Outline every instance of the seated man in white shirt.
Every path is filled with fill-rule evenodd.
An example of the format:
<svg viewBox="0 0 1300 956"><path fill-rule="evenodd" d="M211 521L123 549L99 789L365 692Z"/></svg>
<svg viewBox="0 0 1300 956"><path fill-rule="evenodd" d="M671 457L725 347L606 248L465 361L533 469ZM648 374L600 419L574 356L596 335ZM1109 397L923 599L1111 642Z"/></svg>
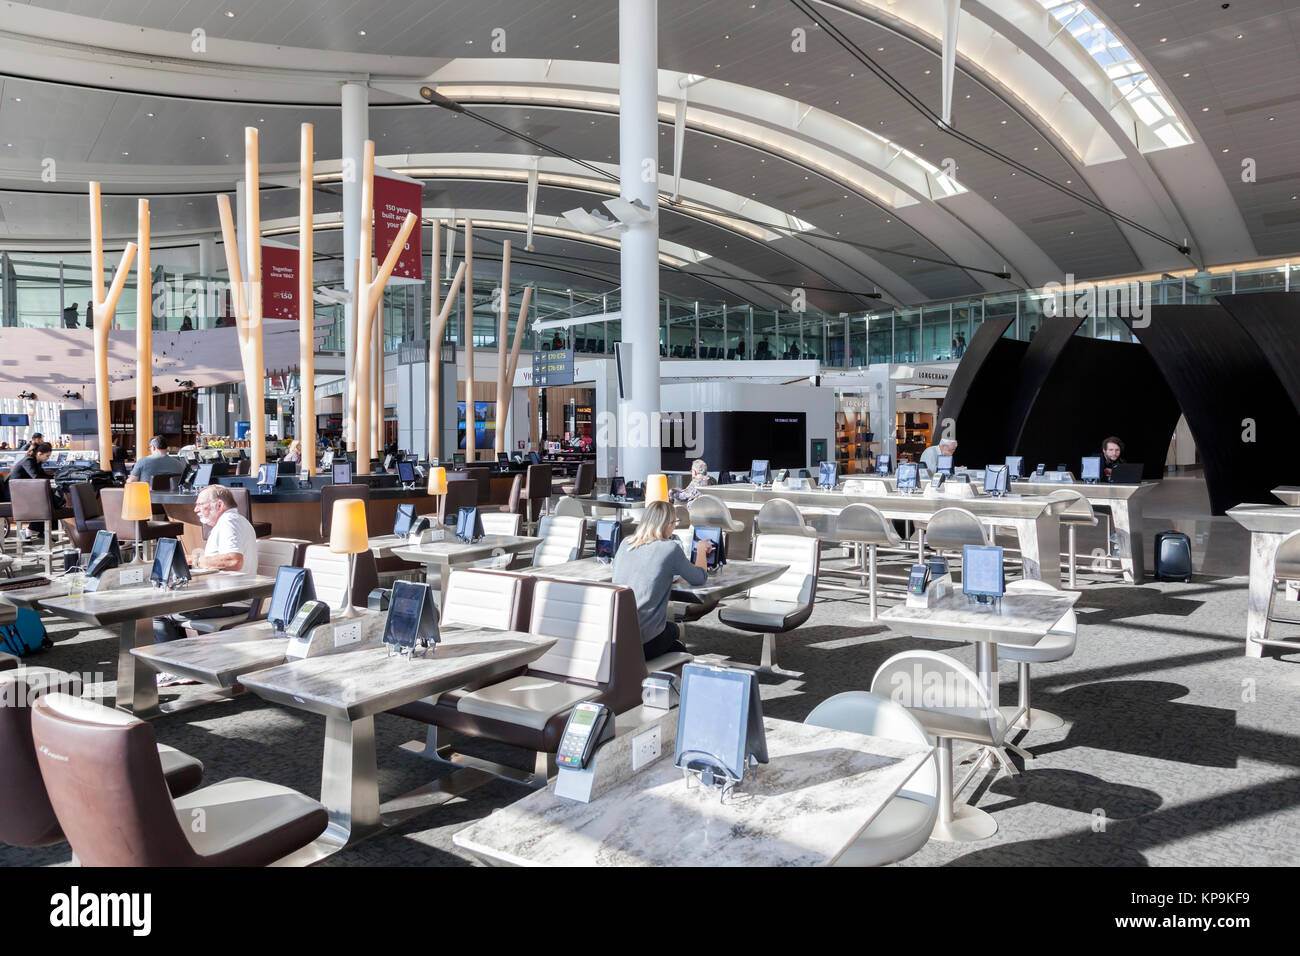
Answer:
<svg viewBox="0 0 1300 956"><path fill-rule="evenodd" d="M957 441L952 439L941 439L937 446L930 446L925 449L920 458L920 463L923 467L927 468L931 475L935 474L938 466L938 457L943 456L952 456L957 448Z"/></svg>
<svg viewBox="0 0 1300 956"><path fill-rule="evenodd" d="M192 552L189 561L191 567L256 573L258 566L257 540L253 525L237 511L235 499L229 489L220 485L209 485L200 492L195 503L195 511L201 522L211 528L205 547ZM183 626L175 616L154 618L155 643L164 643L184 637ZM190 611L180 616L189 620L217 617L228 617L248 610L248 606L227 605ZM160 681L169 675L159 674Z"/></svg>

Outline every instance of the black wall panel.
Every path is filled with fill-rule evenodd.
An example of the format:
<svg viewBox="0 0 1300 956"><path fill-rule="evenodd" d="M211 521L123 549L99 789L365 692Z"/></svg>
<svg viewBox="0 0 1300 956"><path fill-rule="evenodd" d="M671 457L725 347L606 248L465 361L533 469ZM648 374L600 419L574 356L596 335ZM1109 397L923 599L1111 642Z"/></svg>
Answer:
<svg viewBox="0 0 1300 956"><path fill-rule="evenodd" d="M1154 305L1147 326L1133 330L1172 390L1195 438L1202 459L1213 513L1219 514L1240 502L1273 503L1271 489L1280 484L1300 482L1300 415L1260 344L1220 305ZM1134 408L1133 415L1146 414L1144 409Z"/></svg>
<svg viewBox="0 0 1300 956"><path fill-rule="evenodd" d="M978 329L967 348L949 386L935 429L935 439L944 434L944 422L950 419L954 422L954 434L959 443L954 459L955 464L982 469L988 462L1000 462L1009 452L1014 436L1014 427L1006 412L1015 390L1019 366L1027 348L1027 343L1001 337L1014 321L1013 317L986 320Z"/></svg>
<svg viewBox="0 0 1300 956"><path fill-rule="evenodd" d="M1300 293L1282 292L1263 292L1219 297L1218 301L1254 341L1270 364L1295 408L1300 412Z"/></svg>

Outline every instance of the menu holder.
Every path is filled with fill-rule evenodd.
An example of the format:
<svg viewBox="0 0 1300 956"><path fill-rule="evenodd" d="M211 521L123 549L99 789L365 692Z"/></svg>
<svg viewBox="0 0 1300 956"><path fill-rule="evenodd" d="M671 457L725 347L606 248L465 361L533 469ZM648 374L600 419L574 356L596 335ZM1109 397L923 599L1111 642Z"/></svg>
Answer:
<svg viewBox="0 0 1300 956"><path fill-rule="evenodd" d="M970 604L995 611L999 610L1005 590L1004 557L1003 548L996 546L978 546L966 545L963 550L962 574L963 580L963 590Z"/></svg>
<svg viewBox="0 0 1300 956"><path fill-rule="evenodd" d="M418 649L430 653L440 641L438 614L431 587L427 584L399 580L394 582L382 637L383 643L389 647L390 655L394 653L411 658Z"/></svg>
<svg viewBox="0 0 1300 956"><path fill-rule="evenodd" d="M683 772L688 788L695 782L700 786L718 787L724 803L744 780L746 774L756 775L757 764L768 762L762 707L756 675L751 671L692 663L683 667L681 697L674 762Z"/></svg>

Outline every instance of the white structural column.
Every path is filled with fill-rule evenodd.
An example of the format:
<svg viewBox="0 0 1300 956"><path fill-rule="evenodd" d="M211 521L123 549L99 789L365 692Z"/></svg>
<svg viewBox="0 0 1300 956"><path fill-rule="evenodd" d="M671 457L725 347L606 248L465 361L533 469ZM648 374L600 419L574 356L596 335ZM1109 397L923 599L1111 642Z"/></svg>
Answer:
<svg viewBox="0 0 1300 956"><path fill-rule="evenodd" d="M341 95L341 141L343 163L344 289L351 293L345 312L345 354L346 386L343 417L347 446L354 449L357 436L351 433L355 422L356 383L353 363L357 352L355 339L358 319L355 313L355 290L357 275L357 262L360 250L361 208L361 185L364 163L364 145L368 137L368 88L362 83L344 83Z"/></svg>
<svg viewBox="0 0 1300 956"><path fill-rule="evenodd" d="M961 0L944 0L944 31L942 41L942 92L941 115L943 124L951 126L952 121L952 101L955 73L957 41L961 4Z"/></svg>
<svg viewBox="0 0 1300 956"><path fill-rule="evenodd" d="M642 482L648 474L660 471L657 428L650 429L651 415L660 409L660 369L658 319L658 187L657 0L619 0L620 125L620 195L627 201L639 200L651 213L647 222L630 224L621 237L622 340L628 351L623 369L626 398L620 404L621 473Z"/></svg>
<svg viewBox="0 0 1300 956"><path fill-rule="evenodd" d="M198 271L201 288L196 301L196 320L194 324L196 329L205 329L213 326L216 312L216 298L209 286L209 280L215 273L215 258L216 236L204 236L198 240Z"/></svg>

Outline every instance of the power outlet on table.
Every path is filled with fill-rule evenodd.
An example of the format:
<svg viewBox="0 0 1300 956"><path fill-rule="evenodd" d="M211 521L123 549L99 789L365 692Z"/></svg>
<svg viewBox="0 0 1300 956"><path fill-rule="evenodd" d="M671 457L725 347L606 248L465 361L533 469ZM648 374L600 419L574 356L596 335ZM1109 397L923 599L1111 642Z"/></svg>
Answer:
<svg viewBox="0 0 1300 956"><path fill-rule="evenodd" d="M138 568L123 568L119 576L119 583L123 586L134 585L143 583L145 579L145 567Z"/></svg>
<svg viewBox="0 0 1300 956"><path fill-rule="evenodd" d="M361 622L350 622L336 625L334 632L334 644L336 648L358 643L362 640Z"/></svg>
<svg viewBox="0 0 1300 956"><path fill-rule="evenodd" d="M661 736L659 727L655 726L634 737L632 741L632 768L635 772L657 759L661 754Z"/></svg>

